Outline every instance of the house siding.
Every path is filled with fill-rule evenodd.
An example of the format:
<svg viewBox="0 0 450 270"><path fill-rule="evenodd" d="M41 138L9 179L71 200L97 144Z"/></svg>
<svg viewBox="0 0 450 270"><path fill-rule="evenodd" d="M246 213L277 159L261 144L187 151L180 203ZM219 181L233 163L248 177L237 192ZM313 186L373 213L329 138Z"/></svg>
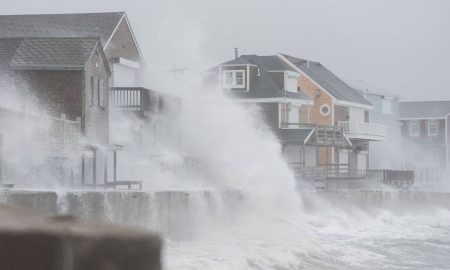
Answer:
<svg viewBox="0 0 450 270"><path fill-rule="evenodd" d="M302 91L312 99L314 103L309 109L309 122L311 123L327 125L333 125L332 121L333 109L333 101L331 96L326 93L322 90L320 90L320 95L316 97L316 92L319 88L316 83L315 83L305 76L306 75L301 74L299 78L299 86ZM323 116L320 111L322 105L326 105L324 104L329 105L330 109L330 114Z"/></svg>
<svg viewBox="0 0 450 270"><path fill-rule="evenodd" d="M401 124L398 120L399 114L399 97L393 96L391 100L391 113L389 114L383 113L383 99L385 98L383 95L367 92L362 96L365 98L373 105L374 109L369 114L369 122L378 123L386 125L387 129L387 137L386 141L370 142L370 152L369 167L372 169L403 169L402 160L404 160L404 156L401 147Z"/></svg>
<svg viewBox="0 0 450 270"><path fill-rule="evenodd" d="M97 48L95 53L92 54L86 65L83 81L84 83L83 100L85 111L84 109L83 122L83 129L87 140L93 143L104 145L109 144L109 101L108 97L109 81L109 75L106 67L107 63L105 63L99 49ZM100 106L97 102L98 100L97 93L94 94L94 103L91 102L91 77L101 78L101 85L102 89L104 106Z"/></svg>
<svg viewBox="0 0 450 270"><path fill-rule="evenodd" d="M16 75L15 78L17 87L24 97L33 99L44 111L48 111L52 115L58 117L62 114L66 114L66 117L70 119L74 119L82 116L82 96L81 94L83 89L82 78L82 71L16 71Z"/></svg>

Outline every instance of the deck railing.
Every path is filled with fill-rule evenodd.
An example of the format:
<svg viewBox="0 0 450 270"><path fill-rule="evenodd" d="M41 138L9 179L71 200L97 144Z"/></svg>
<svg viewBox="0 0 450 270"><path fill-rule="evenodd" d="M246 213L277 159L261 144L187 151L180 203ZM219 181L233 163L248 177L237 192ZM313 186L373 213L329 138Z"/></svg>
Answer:
<svg viewBox="0 0 450 270"><path fill-rule="evenodd" d="M339 121L338 125L342 127L344 132L348 137L353 138L364 138L378 140L384 140L387 135L387 127L381 124L368 122L352 121Z"/></svg>
<svg viewBox="0 0 450 270"><path fill-rule="evenodd" d="M296 176L306 180L320 181L325 180L352 180L377 181L384 184L398 187L399 188L406 189L412 186L415 180L414 171L410 170L376 170L354 169L350 169L347 164L329 164L317 167L311 166L303 166L300 164L290 163L291 166Z"/></svg>

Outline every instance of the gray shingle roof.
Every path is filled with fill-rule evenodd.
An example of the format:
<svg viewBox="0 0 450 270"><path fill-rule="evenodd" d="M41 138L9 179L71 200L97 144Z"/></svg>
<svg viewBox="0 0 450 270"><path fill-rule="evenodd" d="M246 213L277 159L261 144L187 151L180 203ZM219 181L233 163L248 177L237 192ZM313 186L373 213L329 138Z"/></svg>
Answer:
<svg viewBox="0 0 450 270"><path fill-rule="evenodd" d="M28 15L4 15L0 16L0 38L35 37L100 37L103 46L105 44L124 15L124 12L114 12L110 13L95 13L73 14L50 14Z"/></svg>
<svg viewBox="0 0 450 270"><path fill-rule="evenodd" d="M372 104L366 100L360 95L350 86L339 78L325 67L321 64L317 62L309 61L309 68L308 65L308 61L303 59L298 58L287 55L282 55L303 72L311 78L334 97L338 100L371 106Z"/></svg>
<svg viewBox="0 0 450 270"><path fill-rule="evenodd" d="M23 39L19 38L3 38L5 39L0 39L0 68L5 69L5 68L9 68L9 64L16 51L20 45L20 44Z"/></svg>
<svg viewBox="0 0 450 270"><path fill-rule="evenodd" d="M432 118L443 118L450 114L450 101L420 101L416 102L399 102L399 119L409 119Z"/></svg>
<svg viewBox="0 0 450 270"><path fill-rule="evenodd" d="M236 58L234 63L247 63L258 66L260 70L260 76L256 77L250 84L250 91L246 92L226 92L227 95L236 98L244 99L267 98L289 98L303 100L311 100L304 92L290 92L283 89L274 82L268 71L282 71L286 70L293 71L290 67L284 63L276 56L241 55L237 60ZM230 61L223 64L230 64Z"/></svg>
<svg viewBox="0 0 450 270"><path fill-rule="evenodd" d="M11 59L9 64L12 69L82 69L85 65L99 41L95 38L25 38L16 40L21 40L20 44ZM0 39L0 44L3 43L3 39Z"/></svg>
<svg viewBox="0 0 450 270"><path fill-rule="evenodd" d="M287 143L285 144L293 143L291 144L297 143L301 143L301 144L305 143L305 141L310 135L312 131L313 133L313 129L276 129L276 134L281 143Z"/></svg>

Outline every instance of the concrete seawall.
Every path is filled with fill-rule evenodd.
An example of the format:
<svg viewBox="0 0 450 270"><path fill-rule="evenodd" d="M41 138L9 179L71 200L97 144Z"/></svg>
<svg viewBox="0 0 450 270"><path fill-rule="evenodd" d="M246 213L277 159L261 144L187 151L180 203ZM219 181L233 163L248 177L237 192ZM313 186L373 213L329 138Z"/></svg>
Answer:
<svg viewBox="0 0 450 270"><path fill-rule="evenodd" d="M42 191L0 191L0 203L18 206L52 214L69 214L89 220L113 222L117 224L129 225L154 230L172 239L190 239L195 238L196 234L202 231L202 226L210 225L215 222L222 224L238 219L238 213L246 196L237 191L163 191L147 192L117 191L76 191L64 192ZM450 194L444 193L418 192L412 191L328 191L324 192L301 192L303 207L307 210L319 211L325 207L338 207L342 209L350 209L355 207L365 210L377 209L381 208L397 212L422 210L426 211L431 207L441 207L450 209Z"/></svg>
<svg viewBox="0 0 450 270"><path fill-rule="evenodd" d="M68 214L90 220L112 222L118 224L129 225L154 230L173 239L182 239L193 238L201 228L206 219L210 222L215 220L219 222L226 219L232 221L235 213L243 199L241 193L234 191L166 191L144 192L122 191L76 191L64 192L42 191L21 191L12 190L8 191L0 191L0 203L27 208L50 214Z"/></svg>

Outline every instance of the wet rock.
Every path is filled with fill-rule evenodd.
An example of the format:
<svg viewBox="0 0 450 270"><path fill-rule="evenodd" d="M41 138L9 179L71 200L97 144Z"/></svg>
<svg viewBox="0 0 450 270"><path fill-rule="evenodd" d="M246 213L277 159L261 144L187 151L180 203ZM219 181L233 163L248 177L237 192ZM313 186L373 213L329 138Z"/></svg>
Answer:
<svg viewBox="0 0 450 270"><path fill-rule="evenodd" d="M99 223L82 221L72 216L46 216L27 210L10 206L0 205L0 269L5 270L131 270L146 270L161 269L160 256L161 242L159 237L146 231Z"/></svg>

